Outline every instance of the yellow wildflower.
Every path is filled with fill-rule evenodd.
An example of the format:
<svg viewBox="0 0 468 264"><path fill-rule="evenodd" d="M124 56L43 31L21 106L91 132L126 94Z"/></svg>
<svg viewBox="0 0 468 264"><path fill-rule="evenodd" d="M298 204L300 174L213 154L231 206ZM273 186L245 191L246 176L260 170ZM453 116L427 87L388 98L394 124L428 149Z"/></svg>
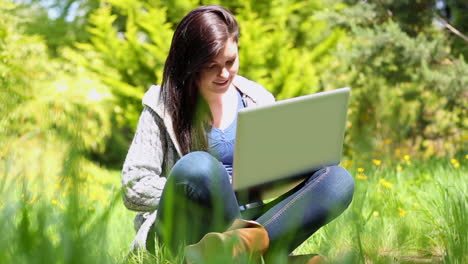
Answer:
<svg viewBox="0 0 468 264"><path fill-rule="evenodd" d="M396 169L398 170L396 171L402 171L403 169L404 168L400 165L398 165Z"/></svg>
<svg viewBox="0 0 468 264"><path fill-rule="evenodd" d="M22 193L21 198L25 198L26 196L27 195L23 194Z"/></svg>
<svg viewBox="0 0 468 264"><path fill-rule="evenodd" d="M400 207L398 209L399 213L397 214L401 217L406 216L404 215L408 214L408 211L405 210Z"/></svg>
<svg viewBox="0 0 468 264"><path fill-rule="evenodd" d="M372 163L373 161L374 165L379 166L382 164L382 161L377 159L372 159Z"/></svg>
<svg viewBox="0 0 468 264"><path fill-rule="evenodd" d="M51 202L52 204L57 205L58 203L59 202L55 199L52 199Z"/></svg>
<svg viewBox="0 0 468 264"><path fill-rule="evenodd" d="M360 167L361 168L359 168L356 170L360 173L362 173L366 170L365 169Z"/></svg>
<svg viewBox="0 0 468 264"><path fill-rule="evenodd" d="M465 159L468 159L468 154L466 154L465 157Z"/></svg>
<svg viewBox="0 0 468 264"><path fill-rule="evenodd" d="M352 165L353 162L350 160L346 161L345 161L343 165L344 168L347 168Z"/></svg>
<svg viewBox="0 0 468 264"><path fill-rule="evenodd" d="M392 141L392 139L385 139L384 142L386 144L390 144Z"/></svg>
<svg viewBox="0 0 468 264"><path fill-rule="evenodd" d="M394 188L393 187L393 184L390 182L382 178L379 180L379 184L385 188L390 189Z"/></svg>
<svg viewBox="0 0 468 264"><path fill-rule="evenodd" d="M375 217L378 217L379 216L379 212L377 211L375 211L371 214Z"/></svg>
<svg viewBox="0 0 468 264"><path fill-rule="evenodd" d="M411 165L411 159L410 155L406 154L403 156L404 163L407 165Z"/></svg>
<svg viewBox="0 0 468 264"><path fill-rule="evenodd" d="M37 197L33 197L30 201L26 202L29 204L33 204L37 201Z"/></svg>
<svg viewBox="0 0 468 264"><path fill-rule="evenodd" d="M369 177L363 174L359 173L357 176L357 179L362 180L367 180L368 178Z"/></svg>
<svg viewBox="0 0 468 264"><path fill-rule="evenodd" d="M395 156L399 157L401 154L401 149L400 148L396 148L395 151Z"/></svg>
<svg viewBox="0 0 468 264"><path fill-rule="evenodd" d="M460 166L460 164L457 159L453 158L451 160L452 165L456 168L459 168Z"/></svg>

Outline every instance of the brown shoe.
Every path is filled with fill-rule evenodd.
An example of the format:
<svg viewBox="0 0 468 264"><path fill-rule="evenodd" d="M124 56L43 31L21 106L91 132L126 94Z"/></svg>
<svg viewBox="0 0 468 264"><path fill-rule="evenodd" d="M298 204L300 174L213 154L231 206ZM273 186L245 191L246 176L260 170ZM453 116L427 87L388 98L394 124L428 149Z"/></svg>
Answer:
<svg viewBox="0 0 468 264"><path fill-rule="evenodd" d="M185 254L187 263L191 264L206 263L260 263L261 257L268 248L269 244L269 240L268 235L264 227L256 222L236 219L229 229L225 232L221 233L212 232L207 234L196 244L190 245L185 248Z"/></svg>

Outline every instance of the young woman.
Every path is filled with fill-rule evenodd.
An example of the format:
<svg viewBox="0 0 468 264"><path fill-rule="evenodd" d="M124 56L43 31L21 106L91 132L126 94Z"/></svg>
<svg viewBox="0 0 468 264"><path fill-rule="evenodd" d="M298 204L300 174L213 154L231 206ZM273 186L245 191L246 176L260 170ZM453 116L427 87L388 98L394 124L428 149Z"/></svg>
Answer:
<svg viewBox="0 0 468 264"><path fill-rule="evenodd" d="M343 212L352 200L354 185L352 177L345 169L337 166L327 167L305 174L303 182L273 201L250 210L239 204L231 185L232 166L237 113L241 108L273 103L275 98L260 85L236 74L239 69L238 43L239 31L237 23L232 14L223 7L211 5L194 9L182 19L175 31L164 69L162 86L152 86L143 98L144 109L140 117L136 133L123 166L122 181L124 192L124 202L127 208L147 213L138 215L136 223L138 230L134 245L152 248L154 239L149 234L155 229L159 241L174 252L181 246L196 243L208 232L224 232L236 218L247 218L260 224L267 230L271 252L283 252L287 255L321 227Z"/></svg>

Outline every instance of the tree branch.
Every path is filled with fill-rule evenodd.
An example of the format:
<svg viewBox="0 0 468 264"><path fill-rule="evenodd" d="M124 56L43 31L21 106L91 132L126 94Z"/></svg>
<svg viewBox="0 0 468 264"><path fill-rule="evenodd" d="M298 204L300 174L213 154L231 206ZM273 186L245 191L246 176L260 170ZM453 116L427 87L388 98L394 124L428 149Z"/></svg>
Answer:
<svg viewBox="0 0 468 264"><path fill-rule="evenodd" d="M464 41L468 42L468 37L462 33L454 27L441 17L439 16L437 16L437 20L446 28L456 35L463 39Z"/></svg>

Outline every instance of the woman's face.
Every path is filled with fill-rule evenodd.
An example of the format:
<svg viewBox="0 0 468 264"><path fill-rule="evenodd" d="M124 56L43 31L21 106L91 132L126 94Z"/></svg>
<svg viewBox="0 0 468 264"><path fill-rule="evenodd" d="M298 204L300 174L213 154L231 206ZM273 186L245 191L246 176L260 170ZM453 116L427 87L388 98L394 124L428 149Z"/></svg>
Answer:
<svg viewBox="0 0 468 264"><path fill-rule="evenodd" d="M239 65L238 50L237 43L233 39L229 39L226 43L224 47L216 57L209 61L206 65L201 68L200 75L197 84L201 94L205 96L212 94L221 94L226 92L230 86L234 77L238 73Z"/></svg>

